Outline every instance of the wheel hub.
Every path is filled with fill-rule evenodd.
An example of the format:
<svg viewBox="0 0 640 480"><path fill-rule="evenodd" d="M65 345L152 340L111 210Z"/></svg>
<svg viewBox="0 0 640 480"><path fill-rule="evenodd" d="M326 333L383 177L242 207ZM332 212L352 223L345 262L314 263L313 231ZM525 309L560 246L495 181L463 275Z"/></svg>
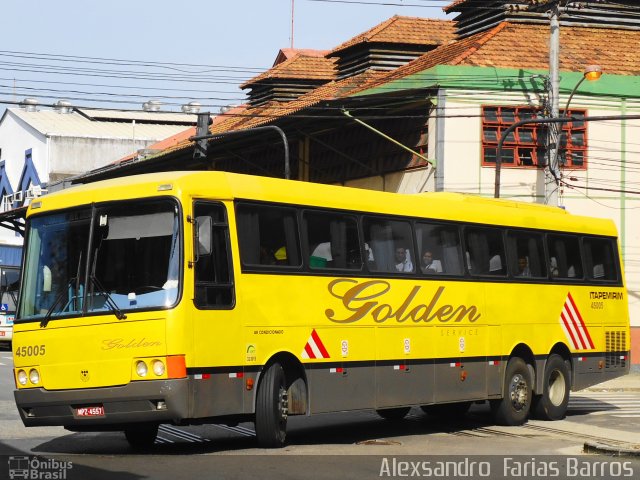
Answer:
<svg viewBox="0 0 640 480"><path fill-rule="evenodd" d="M288 415L288 394L286 389L280 387L279 394L279 400L278 402L281 419L282 422L286 422Z"/></svg>
<svg viewBox="0 0 640 480"><path fill-rule="evenodd" d="M528 394L528 388L527 383L524 378L520 375L515 375L512 379L509 390L509 394L511 402L515 410L519 411L523 409L527 404L529 395Z"/></svg>

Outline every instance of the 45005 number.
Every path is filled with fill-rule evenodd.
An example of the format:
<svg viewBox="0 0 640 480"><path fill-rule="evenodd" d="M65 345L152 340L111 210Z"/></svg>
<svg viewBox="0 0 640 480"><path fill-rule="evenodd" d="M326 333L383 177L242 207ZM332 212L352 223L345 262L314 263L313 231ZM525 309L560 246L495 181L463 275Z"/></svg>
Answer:
<svg viewBox="0 0 640 480"><path fill-rule="evenodd" d="M45 355L45 345L30 345L28 346L22 346L15 349L14 353L16 357L21 357L40 356Z"/></svg>

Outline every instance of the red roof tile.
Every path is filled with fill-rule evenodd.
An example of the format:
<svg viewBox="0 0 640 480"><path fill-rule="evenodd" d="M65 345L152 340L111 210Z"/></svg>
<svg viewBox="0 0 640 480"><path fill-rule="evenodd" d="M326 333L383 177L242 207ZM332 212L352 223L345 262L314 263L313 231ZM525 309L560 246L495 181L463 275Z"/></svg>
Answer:
<svg viewBox="0 0 640 480"><path fill-rule="evenodd" d="M296 55L280 63L268 70L242 84L240 88L245 89L256 83L270 79L299 79L323 81L329 81L335 78L336 72L336 60L317 56L309 56L298 52Z"/></svg>
<svg viewBox="0 0 640 480"><path fill-rule="evenodd" d="M302 49L286 48L282 48L279 52L274 62L273 67L283 62L288 59L293 58L297 54L301 54L306 56L319 57L324 57L330 51L326 50Z"/></svg>
<svg viewBox="0 0 640 480"><path fill-rule="evenodd" d="M446 20L399 16L396 15L367 31L354 37L346 42L333 49L327 56L332 56L345 49L358 44L370 42L385 43L396 43L426 45L442 45L455 40L454 24L451 20Z"/></svg>
<svg viewBox="0 0 640 480"><path fill-rule="evenodd" d="M547 70L549 61L549 28L545 25L521 24L504 22L488 31L482 32L447 45L442 46L397 69L361 87L364 90L415 74L438 65L460 65L505 68L520 68L532 70ZM561 27L560 36L560 69L566 71L581 71L589 64L599 64L606 73L622 75L640 75L640 55L634 53L640 41L640 32L631 30L577 27Z"/></svg>

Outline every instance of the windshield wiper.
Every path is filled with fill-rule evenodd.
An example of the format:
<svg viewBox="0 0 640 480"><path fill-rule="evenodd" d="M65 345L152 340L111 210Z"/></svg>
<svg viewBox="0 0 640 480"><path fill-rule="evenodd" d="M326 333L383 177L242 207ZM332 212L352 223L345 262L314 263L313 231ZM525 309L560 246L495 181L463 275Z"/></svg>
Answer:
<svg viewBox="0 0 640 480"><path fill-rule="evenodd" d="M62 289L55 299L53 303L49 308L42 320L40 324L40 328L46 328L57 305L58 305L67 293L68 296L69 288L75 284L78 278L76 277L70 279Z"/></svg>
<svg viewBox="0 0 640 480"><path fill-rule="evenodd" d="M104 296L106 305L110 308L118 320L122 320L127 318L125 314L119 308L109 293L102 285L95 275L91 274L89 278L95 287L97 287L98 293Z"/></svg>

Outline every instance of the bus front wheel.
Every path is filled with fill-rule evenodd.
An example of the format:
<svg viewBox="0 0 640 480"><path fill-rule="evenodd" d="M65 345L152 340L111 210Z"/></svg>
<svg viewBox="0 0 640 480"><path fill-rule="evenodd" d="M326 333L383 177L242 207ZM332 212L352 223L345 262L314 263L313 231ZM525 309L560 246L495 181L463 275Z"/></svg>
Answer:
<svg viewBox="0 0 640 480"><path fill-rule="evenodd" d="M532 395L532 384L531 375L528 367L524 360L517 357L512 357L507 364L505 374L503 399L497 400L491 400L491 408L494 420L499 425L511 426L520 425L526 422L531 407Z"/></svg>
<svg viewBox="0 0 640 480"><path fill-rule="evenodd" d="M552 354L547 360L544 373L543 386L543 393L534 397L533 402L532 412L535 418L542 420L559 420L565 417L568 405L570 393L570 370L567 364L563 358L556 354Z"/></svg>
<svg viewBox="0 0 640 480"><path fill-rule="evenodd" d="M154 443L158 433L159 424L141 424L129 427L124 430L125 437L132 448L137 449L142 449L151 447Z"/></svg>
<svg viewBox="0 0 640 480"><path fill-rule="evenodd" d="M286 431L288 411L288 403L285 372L279 363L274 363L268 367L258 388L256 405L255 420L256 436L260 446L266 448L276 448L284 446L286 438Z"/></svg>

